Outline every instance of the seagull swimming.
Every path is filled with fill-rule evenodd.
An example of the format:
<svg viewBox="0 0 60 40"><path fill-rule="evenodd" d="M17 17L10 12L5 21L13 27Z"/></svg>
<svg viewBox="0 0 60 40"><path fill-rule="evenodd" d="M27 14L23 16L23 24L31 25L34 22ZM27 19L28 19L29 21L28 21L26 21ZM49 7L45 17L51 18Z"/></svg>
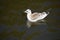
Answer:
<svg viewBox="0 0 60 40"><path fill-rule="evenodd" d="M29 9L27 9L27 10L23 12L27 13L27 19L31 22L38 22L36 21L41 20L45 18L49 13L48 11L48 13L44 12L40 13L36 12L32 13L33 12Z"/></svg>

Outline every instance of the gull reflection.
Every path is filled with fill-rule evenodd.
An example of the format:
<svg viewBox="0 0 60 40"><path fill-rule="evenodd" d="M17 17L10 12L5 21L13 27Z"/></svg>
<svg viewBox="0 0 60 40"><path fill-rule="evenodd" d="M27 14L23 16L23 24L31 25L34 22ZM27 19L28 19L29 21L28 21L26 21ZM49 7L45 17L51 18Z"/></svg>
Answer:
<svg viewBox="0 0 60 40"><path fill-rule="evenodd" d="M45 25L46 24L46 20L40 20L36 22L31 22L27 20L27 23L26 24L29 29L32 25L36 25L34 26L39 25Z"/></svg>

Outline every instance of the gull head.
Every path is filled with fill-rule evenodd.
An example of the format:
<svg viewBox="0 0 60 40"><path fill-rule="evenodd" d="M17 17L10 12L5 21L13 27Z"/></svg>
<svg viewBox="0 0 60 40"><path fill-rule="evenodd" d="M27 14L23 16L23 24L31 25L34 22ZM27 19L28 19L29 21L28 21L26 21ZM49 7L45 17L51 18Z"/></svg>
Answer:
<svg viewBox="0 0 60 40"><path fill-rule="evenodd" d="M27 13L31 13L31 10L29 9L28 8L27 10L23 12Z"/></svg>

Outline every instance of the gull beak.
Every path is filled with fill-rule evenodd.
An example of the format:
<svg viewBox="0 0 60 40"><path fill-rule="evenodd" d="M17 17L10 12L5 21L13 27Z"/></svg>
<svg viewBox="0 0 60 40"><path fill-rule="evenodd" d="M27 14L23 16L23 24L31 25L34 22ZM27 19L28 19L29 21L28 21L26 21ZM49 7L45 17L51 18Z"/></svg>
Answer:
<svg viewBox="0 0 60 40"><path fill-rule="evenodd" d="M26 11L23 12L26 13Z"/></svg>

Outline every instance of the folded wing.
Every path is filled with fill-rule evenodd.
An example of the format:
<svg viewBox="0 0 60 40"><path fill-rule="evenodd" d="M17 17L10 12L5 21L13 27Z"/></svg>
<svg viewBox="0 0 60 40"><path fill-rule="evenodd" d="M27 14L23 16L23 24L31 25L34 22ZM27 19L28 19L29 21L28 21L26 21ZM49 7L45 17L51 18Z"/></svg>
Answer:
<svg viewBox="0 0 60 40"><path fill-rule="evenodd" d="M41 14L36 12L32 14L31 15L31 19L33 20L37 19L40 15Z"/></svg>

